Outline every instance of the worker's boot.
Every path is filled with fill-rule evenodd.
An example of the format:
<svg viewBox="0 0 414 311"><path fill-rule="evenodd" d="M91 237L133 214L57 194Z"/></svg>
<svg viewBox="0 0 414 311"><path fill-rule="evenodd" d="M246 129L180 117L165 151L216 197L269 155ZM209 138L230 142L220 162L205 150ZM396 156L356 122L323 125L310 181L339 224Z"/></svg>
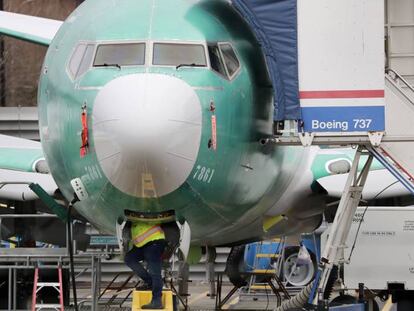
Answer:
<svg viewBox="0 0 414 311"><path fill-rule="evenodd" d="M151 303L142 306L141 309L163 309L162 303L161 301L161 297L159 298L152 299Z"/></svg>

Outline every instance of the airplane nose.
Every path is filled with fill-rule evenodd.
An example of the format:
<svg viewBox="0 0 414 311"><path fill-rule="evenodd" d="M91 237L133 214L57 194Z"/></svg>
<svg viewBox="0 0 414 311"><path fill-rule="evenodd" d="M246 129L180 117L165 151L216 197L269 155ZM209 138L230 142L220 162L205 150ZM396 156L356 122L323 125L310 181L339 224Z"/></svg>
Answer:
<svg viewBox="0 0 414 311"><path fill-rule="evenodd" d="M181 186L188 177L192 170L196 160L200 144L202 115L200 101L194 90L184 81L174 77L158 74L136 74L116 78L104 86L97 95L93 109L92 120L93 139L97 157L103 171L110 183L121 191L130 195L141 198L150 197L159 197L172 192Z"/></svg>

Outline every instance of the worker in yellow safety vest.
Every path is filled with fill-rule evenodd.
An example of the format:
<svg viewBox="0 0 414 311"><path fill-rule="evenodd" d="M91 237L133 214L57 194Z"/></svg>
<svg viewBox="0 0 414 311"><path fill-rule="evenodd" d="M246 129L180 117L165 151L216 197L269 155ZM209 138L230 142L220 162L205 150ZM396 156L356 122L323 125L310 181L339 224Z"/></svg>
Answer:
<svg viewBox="0 0 414 311"><path fill-rule="evenodd" d="M137 288L139 290L147 290L152 289L152 299L150 303L141 307L143 309L163 309L161 298L162 296L162 290L163 284L161 275L162 265L162 256L165 246L165 235L160 225L161 224L143 222L139 221L132 224L131 229L131 234L133 247L125 256L125 263L146 283ZM147 264L147 270L140 262L144 260Z"/></svg>

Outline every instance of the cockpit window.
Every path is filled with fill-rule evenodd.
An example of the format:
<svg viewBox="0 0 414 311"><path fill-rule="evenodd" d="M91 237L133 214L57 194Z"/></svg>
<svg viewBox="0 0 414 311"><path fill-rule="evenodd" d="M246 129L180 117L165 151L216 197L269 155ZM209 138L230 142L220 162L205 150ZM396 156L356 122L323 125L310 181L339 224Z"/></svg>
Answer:
<svg viewBox="0 0 414 311"><path fill-rule="evenodd" d="M79 77L83 74L89 69L93 56L95 46L92 44L80 43L76 48L70 60L69 65L69 71L71 76L75 79Z"/></svg>
<svg viewBox="0 0 414 311"><path fill-rule="evenodd" d="M224 44L220 44L220 48L229 77L230 79L236 73L240 66L240 64L234 51L231 45L227 43L222 43Z"/></svg>
<svg viewBox="0 0 414 311"><path fill-rule="evenodd" d="M213 44L208 46L211 68L218 73L226 77L226 73L223 60L217 44Z"/></svg>
<svg viewBox="0 0 414 311"><path fill-rule="evenodd" d="M102 44L98 46L93 66L95 67L112 66L128 66L145 65L145 43L123 43L121 44Z"/></svg>
<svg viewBox="0 0 414 311"><path fill-rule="evenodd" d="M207 65L204 46L199 44L187 44L165 43L154 43L153 52L153 65L170 66L185 66L202 67L206 67Z"/></svg>
<svg viewBox="0 0 414 311"><path fill-rule="evenodd" d="M86 44L79 44L76 48L73 54L69 63L69 68L70 74L74 77L75 77L78 71L80 63L82 59L85 52L86 46Z"/></svg>
<svg viewBox="0 0 414 311"><path fill-rule="evenodd" d="M221 75L229 79L232 79L240 67L240 63L232 47L229 43L211 43L208 47L209 54L211 67L212 69Z"/></svg>
<svg viewBox="0 0 414 311"><path fill-rule="evenodd" d="M78 71L77 76L81 76L84 73L90 68L94 53L95 47L93 44L88 44L80 65Z"/></svg>

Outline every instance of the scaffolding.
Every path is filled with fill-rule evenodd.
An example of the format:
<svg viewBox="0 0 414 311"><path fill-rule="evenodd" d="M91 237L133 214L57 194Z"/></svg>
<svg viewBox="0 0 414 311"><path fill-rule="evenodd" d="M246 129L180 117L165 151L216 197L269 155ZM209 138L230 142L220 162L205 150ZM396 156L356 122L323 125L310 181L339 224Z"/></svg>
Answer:
<svg viewBox="0 0 414 311"><path fill-rule="evenodd" d="M67 244L66 247L56 248L42 247L32 248L0 248L0 270L7 271L7 310L17 311L17 275L19 270L33 270L37 267L44 269L58 269L59 266L64 270L70 270L70 259ZM92 252L76 253L74 256L74 261L76 268L82 270L78 275L89 271L91 275L90 288L90 298L79 303L82 304L90 304L92 311L98 310L98 302L101 286L101 265L102 259L117 253L107 248L104 252ZM0 224L3 219L30 218L28 219L45 218L56 218L56 215L44 214L8 214L0 216ZM69 284L64 285L69 286Z"/></svg>

